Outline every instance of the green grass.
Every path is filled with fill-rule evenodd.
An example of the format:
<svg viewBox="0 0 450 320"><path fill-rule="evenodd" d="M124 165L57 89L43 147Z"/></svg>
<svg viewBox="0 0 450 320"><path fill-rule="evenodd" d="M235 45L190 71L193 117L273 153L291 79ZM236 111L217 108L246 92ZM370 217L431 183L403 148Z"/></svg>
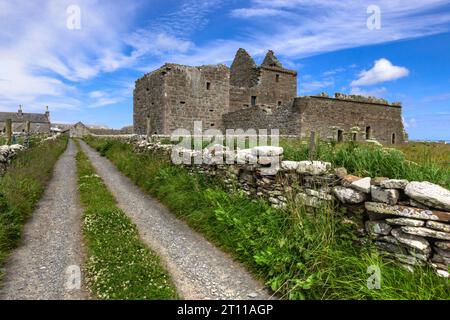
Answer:
<svg viewBox="0 0 450 320"><path fill-rule="evenodd" d="M29 149L20 153L16 156L3 177L0 177L0 263L2 263L8 255L17 245L21 237L23 225L34 210L36 205L43 193L47 184L52 176L54 166L59 157L66 148L67 142L67 137L60 137L55 141L47 142L40 145L36 145Z"/></svg>
<svg viewBox="0 0 450 320"><path fill-rule="evenodd" d="M32 134L31 136L30 134L29 141L30 147L37 146L42 139L46 137L49 135L43 134ZM23 145L25 137L23 136L16 136L16 144L20 144ZM4 136L0 136L0 145L3 145L7 144L7 140L6 136L2 135Z"/></svg>
<svg viewBox="0 0 450 320"><path fill-rule="evenodd" d="M102 152L106 156L125 174L143 189L162 201L171 211L213 242L232 254L247 266L255 276L262 279L284 299L450 299L448 281L440 278L429 268L416 268L414 275L390 261L381 257L368 241L363 242L357 241L352 225L343 223L344 213L337 209L325 207L317 210L314 214L308 214L301 203L292 204L285 210L277 210L272 208L264 201L249 200L247 196L241 193L230 193L221 188L219 181L197 174L191 175L186 169L172 165L163 156L149 153L145 154L134 154L131 145L117 141L92 138L87 138L88 143ZM372 290L367 288L367 268L372 265L377 265L381 271L381 290Z"/></svg>
<svg viewBox="0 0 450 320"><path fill-rule="evenodd" d="M142 243L135 225L131 221L117 206L115 200L102 181L96 174L94 169L83 152L79 151L76 156L80 197L85 210L83 229L87 245L88 259L86 269L88 286L95 296L101 299L111 299L115 300L129 299L133 300L152 299L177 299L176 290L168 274L161 265L159 258Z"/></svg>
<svg viewBox="0 0 450 320"><path fill-rule="evenodd" d="M450 166L446 165L446 161L450 158L450 149L446 145L440 144L432 144L432 147L420 147L416 144L400 146L396 146L392 148L386 148L360 143L354 143L350 142L339 144L334 143L320 142L317 149L317 159L330 162L337 166L343 166L352 174L360 176L397 178L407 179L411 181L429 181L440 185L450 189ZM284 139L279 143L284 149L284 160L308 160L308 144L298 139ZM433 152L429 151L433 148Z"/></svg>

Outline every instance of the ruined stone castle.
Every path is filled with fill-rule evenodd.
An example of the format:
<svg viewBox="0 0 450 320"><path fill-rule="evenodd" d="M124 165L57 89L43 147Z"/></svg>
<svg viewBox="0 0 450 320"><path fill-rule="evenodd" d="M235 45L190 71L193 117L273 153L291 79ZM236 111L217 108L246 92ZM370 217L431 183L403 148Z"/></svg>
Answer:
<svg viewBox="0 0 450 320"><path fill-rule="evenodd" d="M297 72L284 68L272 51L268 52L262 64L258 66L251 56L243 49L239 49L230 68L224 65L209 65L196 67L174 64L167 64L137 80L134 92L134 132L138 134L146 134L148 125L151 134L170 135L173 130L180 128L188 129L192 132L194 121L202 121L203 129L215 128L220 129L280 129L280 134L308 137L313 130L322 138L331 138L340 141L351 139L357 141L373 139L385 144L395 144L404 142L406 138L402 121L400 103L390 103L383 99L351 95L337 93L334 98L324 94L313 96L297 97Z"/></svg>

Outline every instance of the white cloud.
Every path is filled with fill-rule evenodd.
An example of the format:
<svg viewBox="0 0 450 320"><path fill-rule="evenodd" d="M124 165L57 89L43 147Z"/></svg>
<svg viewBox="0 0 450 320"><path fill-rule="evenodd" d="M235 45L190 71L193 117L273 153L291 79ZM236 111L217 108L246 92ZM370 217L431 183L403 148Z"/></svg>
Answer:
<svg viewBox="0 0 450 320"><path fill-rule="evenodd" d="M351 86L367 86L389 81L392 81L409 75L409 70L406 68L393 65L389 60L383 58L376 61L371 69L362 71L359 75L359 79L352 81Z"/></svg>

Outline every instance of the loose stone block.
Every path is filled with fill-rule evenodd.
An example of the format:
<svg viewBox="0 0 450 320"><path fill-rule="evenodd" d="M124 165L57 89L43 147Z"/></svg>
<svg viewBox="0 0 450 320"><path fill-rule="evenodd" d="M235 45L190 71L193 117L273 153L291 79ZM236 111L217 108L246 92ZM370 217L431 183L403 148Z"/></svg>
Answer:
<svg viewBox="0 0 450 320"><path fill-rule="evenodd" d="M431 247L428 241L428 240L425 239L421 237L414 235L408 234L399 229L392 229L391 233L398 241L412 248L416 249L425 254L427 254L431 252Z"/></svg>
<svg viewBox="0 0 450 320"><path fill-rule="evenodd" d="M450 265L450 257L446 257L438 254L434 254L431 260L433 262L438 264L447 265L447 266Z"/></svg>
<svg viewBox="0 0 450 320"><path fill-rule="evenodd" d="M401 190L405 189L407 185L409 182L408 180L398 179L388 179L381 181L380 184L381 187L387 189L401 189Z"/></svg>
<svg viewBox="0 0 450 320"><path fill-rule="evenodd" d="M352 183L353 183L361 179L362 178L357 176L351 175L347 175L342 178L342 185L345 187L351 187Z"/></svg>
<svg viewBox="0 0 450 320"><path fill-rule="evenodd" d="M379 186L380 186L383 181L388 180L388 178L384 177L376 177L371 180L372 185Z"/></svg>
<svg viewBox="0 0 450 320"><path fill-rule="evenodd" d="M415 200L426 205L434 208L441 209L446 211L450 211L450 191L442 187L432 183L428 182L411 182L406 186L405 191L406 195Z"/></svg>
<svg viewBox="0 0 450 320"><path fill-rule="evenodd" d="M437 230L445 232L450 233L450 225L448 224L432 221L427 221L426 226L426 227Z"/></svg>
<svg viewBox="0 0 450 320"><path fill-rule="evenodd" d="M424 221L406 218L396 218L394 219L386 219L387 222L391 224L398 225L407 226L420 227L424 226L425 222Z"/></svg>
<svg viewBox="0 0 450 320"><path fill-rule="evenodd" d="M365 207L367 211L379 214L393 215L416 219L431 220L447 222L450 221L450 213L441 211L423 209L405 206L395 205L394 206L382 203L374 202L366 202Z"/></svg>
<svg viewBox="0 0 450 320"><path fill-rule="evenodd" d="M399 254L394 254L395 258L399 261L403 263L415 266L424 266L425 264L424 262L414 257L409 255Z"/></svg>
<svg viewBox="0 0 450 320"><path fill-rule="evenodd" d="M326 174L331 168L331 163L319 161L300 161L298 165L297 172L301 174L320 175Z"/></svg>
<svg viewBox="0 0 450 320"><path fill-rule="evenodd" d="M362 179L354 181L355 182L351 183L350 187L358 191L360 191L366 193L370 193L371 189L371 178L369 177L367 177Z"/></svg>
<svg viewBox="0 0 450 320"><path fill-rule="evenodd" d="M437 247L434 248L434 249L437 254L439 255L450 259L450 250L444 250Z"/></svg>
<svg viewBox="0 0 450 320"><path fill-rule="evenodd" d="M428 261L429 257L430 257L430 253L426 254L421 253L416 251L413 249L409 249L407 253L413 257L425 262Z"/></svg>
<svg viewBox="0 0 450 320"><path fill-rule="evenodd" d="M392 253L397 254L406 254L407 252L406 250L397 244L394 244L386 242L380 241L376 241L375 244L379 249Z"/></svg>
<svg viewBox="0 0 450 320"><path fill-rule="evenodd" d="M434 243L435 247L438 247L439 249L446 250L450 250L450 242L442 241L437 241Z"/></svg>
<svg viewBox="0 0 450 320"><path fill-rule="evenodd" d="M259 146L251 148L253 156L256 156L269 157L278 156L282 155L284 150L283 149L282 147L266 146Z"/></svg>
<svg viewBox="0 0 450 320"><path fill-rule="evenodd" d="M390 205L394 205L397 203L399 198L399 194L398 190L394 189L383 189L372 185L371 190L371 196L373 201L375 201L385 203Z"/></svg>
<svg viewBox="0 0 450 320"><path fill-rule="evenodd" d="M402 231L409 234L416 235L424 237L428 237L445 240L450 240L450 233L443 232L430 229L423 227L408 227L404 226L406 227L401 227Z"/></svg>
<svg viewBox="0 0 450 320"><path fill-rule="evenodd" d="M366 199L366 194L362 192L354 190L354 189L338 186L334 188L333 187L333 192L336 196L342 203L349 204L356 204L364 202Z"/></svg>
<svg viewBox="0 0 450 320"><path fill-rule="evenodd" d="M299 162L297 161L282 161L281 164L281 169L284 171L295 171L297 170L299 166Z"/></svg>

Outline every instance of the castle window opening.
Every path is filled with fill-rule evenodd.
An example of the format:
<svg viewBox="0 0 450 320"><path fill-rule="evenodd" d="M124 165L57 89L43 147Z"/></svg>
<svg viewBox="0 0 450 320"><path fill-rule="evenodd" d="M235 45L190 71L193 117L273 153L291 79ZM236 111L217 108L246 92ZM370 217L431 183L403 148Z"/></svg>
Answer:
<svg viewBox="0 0 450 320"><path fill-rule="evenodd" d="M352 139L353 141L357 141L357 134L356 133L352 133Z"/></svg>
<svg viewBox="0 0 450 320"><path fill-rule="evenodd" d="M257 98L256 96L252 96L251 99L251 105L252 107L256 107L257 102Z"/></svg>
<svg viewBox="0 0 450 320"><path fill-rule="evenodd" d="M283 101L278 101L278 106L281 106L282 102Z"/></svg>
<svg viewBox="0 0 450 320"><path fill-rule="evenodd" d="M213 127L215 126L215 123L211 123L210 126Z"/></svg>
<svg viewBox="0 0 450 320"><path fill-rule="evenodd" d="M343 130L338 130L337 135L337 142L343 142Z"/></svg>
<svg viewBox="0 0 450 320"><path fill-rule="evenodd" d="M212 83L208 82L206 84L206 89L209 90L210 90L211 86L211 84Z"/></svg>
<svg viewBox="0 0 450 320"><path fill-rule="evenodd" d="M183 105L187 103L184 101L180 101L181 102L179 103Z"/></svg>
<svg viewBox="0 0 450 320"><path fill-rule="evenodd" d="M366 128L366 140L372 139L371 138L371 128L372 127L368 126Z"/></svg>
<svg viewBox="0 0 450 320"><path fill-rule="evenodd" d="M394 144L396 143L396 135L397 134L393 133L391 139L391 143Z"/></svg>
<svg viewBox="0 0 450 320"><path fill-rule="evenodd" d="M278 74L276 74L276 82L279 82L280 75Z"/></svg>

